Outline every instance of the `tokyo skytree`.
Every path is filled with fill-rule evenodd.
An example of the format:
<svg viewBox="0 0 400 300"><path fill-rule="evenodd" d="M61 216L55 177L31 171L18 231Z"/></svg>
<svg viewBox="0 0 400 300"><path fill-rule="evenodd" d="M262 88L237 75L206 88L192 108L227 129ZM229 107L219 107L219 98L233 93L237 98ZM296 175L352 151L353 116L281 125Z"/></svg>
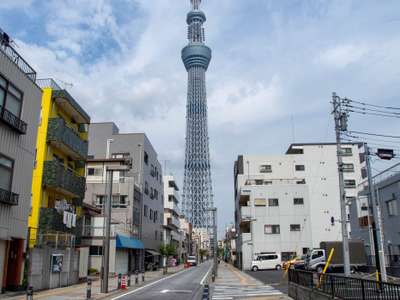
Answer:
<svg viewBox="0 0 400 300"><path fill-rule="evenodd" d="M205 78L205 74L211 59L211 49L204 44L205 36L203 24L206 20L206 15L198 8L202 0L191 0L192 9L187 15L186 21L188 25L188 45L182 49L182 59L188 74L187 106L186 107L186 143L185 156L184 177L182 201L182 210L195 229L210 229L212 221L209 209L213 207L212 183L211 179L207 114L207 104Z"/></svg>

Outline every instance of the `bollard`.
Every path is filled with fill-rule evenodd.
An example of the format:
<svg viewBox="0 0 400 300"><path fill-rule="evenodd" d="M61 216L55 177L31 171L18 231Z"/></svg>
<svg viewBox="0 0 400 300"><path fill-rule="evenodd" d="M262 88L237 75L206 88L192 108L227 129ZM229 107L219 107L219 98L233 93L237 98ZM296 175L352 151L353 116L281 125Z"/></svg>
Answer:
<svg viewBox="0 0 400 300"><path fill-rule="evenodd" d="M91 293L92 281L89 277L87 280L87 281L86 299L89 300L87 299L91 299Z"/></svg>
<svg viewBox="0 0 400 300"><path fill-rule="evenodd" d="M128 279L127 284L129 288L131 285L131 274L129 271L128 275Z"/></svg>
<svg viewBox="0 0 400 300"><path fill-rule="evenodd" d="M121 278L122 276L120 272L118 275L118 289L121 289Z"/></svg>
<svg viewBox="0 0 400 300"><path fill-rule="evenodd" d="M209 286L207 283L204 287L203 293L202 300L208 300L209 298L210 293L209 292Z"/></svg>
<svg viewBox="0 0 400 300"><path fill-rule="evenodd" d="M145 273L143 271L142 276L142 282L146 281L145 280Z"/></svg>
<svg viewBox="0 0 400 300"><path fill-rule="evenodd" d="M33 288L34 287L30 286L27 288L27 292L26 296L27 295L26 299L29 300L33 300Z"/></svg>

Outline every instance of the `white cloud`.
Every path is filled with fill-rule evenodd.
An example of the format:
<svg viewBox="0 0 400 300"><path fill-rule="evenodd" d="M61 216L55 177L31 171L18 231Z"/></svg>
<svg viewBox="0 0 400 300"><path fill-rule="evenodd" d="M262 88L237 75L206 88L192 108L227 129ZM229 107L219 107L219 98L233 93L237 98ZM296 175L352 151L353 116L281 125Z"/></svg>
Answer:
<svg viewBox="0 0 400 300"><path fill-rule="evenodd" d="M34 0L3 0L1 1L0 2L0 8L3 9L26 9L30 7L32 5L33 1Z"/></svg>
<svg viewBox="0 0 400 300"><path fill-rule="evenodd" d="M368 47L360 45L339 45L332 48L323 51L317 58L315 62L320 63L325 66L339 69L344 68L353 63L361 62L363 58L367 55L369 51Z"/></svg>

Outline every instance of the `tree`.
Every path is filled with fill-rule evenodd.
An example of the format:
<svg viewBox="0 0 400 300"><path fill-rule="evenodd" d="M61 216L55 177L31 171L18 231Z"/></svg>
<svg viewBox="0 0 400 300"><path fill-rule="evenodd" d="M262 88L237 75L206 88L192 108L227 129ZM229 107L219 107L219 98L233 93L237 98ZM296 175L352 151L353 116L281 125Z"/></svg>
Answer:
<svg viewBox="0 0 400 300"><path fill-rule="evenodd" d="M164 274L167 274L168 272L168 264L169 258L177 254L176 248L174 245L170 244L164 244L160 246L160 253L165 259L164 270Z"/></svg>
<svg viewBox="0 0 400 300"><path fill-rule="evenodd" d="M201 262L203 262L203 257L208 256L208 250L206 249L200 249L199 252L199 254Z"/></svg>

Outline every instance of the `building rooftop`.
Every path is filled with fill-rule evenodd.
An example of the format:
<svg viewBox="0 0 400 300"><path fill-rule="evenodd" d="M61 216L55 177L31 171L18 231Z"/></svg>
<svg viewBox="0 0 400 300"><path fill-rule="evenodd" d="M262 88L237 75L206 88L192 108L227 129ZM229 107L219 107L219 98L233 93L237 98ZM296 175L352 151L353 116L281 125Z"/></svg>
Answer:
<svg viewBox="0 0 400 300"><path fill-rule="evenodd" d="M13 42L9 35L0 28L0 51L6 55L32 82L35 82L37 73L12 46Z"/></svg>

